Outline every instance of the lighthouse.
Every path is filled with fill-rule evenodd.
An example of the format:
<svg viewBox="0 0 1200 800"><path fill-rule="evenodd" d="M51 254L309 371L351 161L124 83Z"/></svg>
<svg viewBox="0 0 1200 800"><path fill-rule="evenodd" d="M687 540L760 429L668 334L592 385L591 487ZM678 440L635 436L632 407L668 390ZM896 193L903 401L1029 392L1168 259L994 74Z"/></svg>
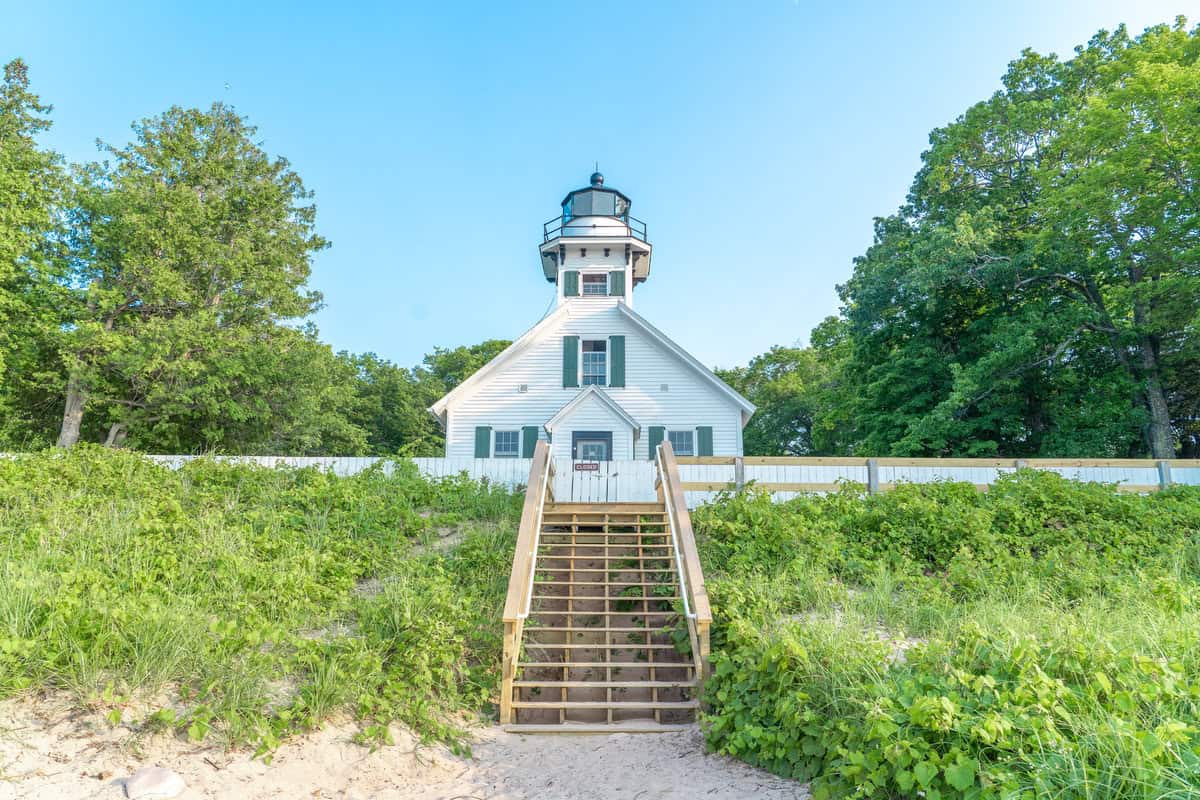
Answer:
<svg viewBox="0 0 1200 800"><path fill-rule="evenodd" d="M625 194L604 185L604 176L597 171L591 175L588 186L568 193L561 203L562 214L544 224L540 253L543 270L547 280L557 285L559 305L570 298L605 296L618 298L632 308L634 286L646 280L649 275L652 248L647 239L646 224L631 215L631 201Z"/></svg>
<svg viewBox="0 0 1200 800"><path fill-rule="evenodd" d="M657 445L666 439L680 456L742 455L742 429L756 408L686 350L633 310L634 290L649 278L652 252L645 222L633 216L630 197L606 185L604 176L595 171L586 186L568 192L560 204L561 213L543 224L539 255L544 276L556 289L554 310L429 409L445 429L447 457L530 458L538 439L550 442L552 458L587 462L653 459Z"/></svg>

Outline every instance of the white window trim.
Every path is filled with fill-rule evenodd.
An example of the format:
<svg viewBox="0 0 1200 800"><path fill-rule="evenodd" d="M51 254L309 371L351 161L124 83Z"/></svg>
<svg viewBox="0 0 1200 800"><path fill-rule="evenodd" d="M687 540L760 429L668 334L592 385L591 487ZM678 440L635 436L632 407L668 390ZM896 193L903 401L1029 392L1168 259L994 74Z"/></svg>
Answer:
<svg viewBox="0 0 1200 800"><path fill-rule="evenodd" d="M493 430L492 437L492 458L520 458L521 454L522 436L522 430ZM515 433L517 441L516 450L513 454L500 454L497 450L497 441L499 433Z"/></svg>
<svg viewBox="0 0 1200 800"><path fill-rule="evenodd" d="M610 288L610 275L611 271L592 271L586 272L580 271L580 290L579 297L597 298L609 296ZM590 276L593 277L600 275L604 278L604 292L601 294L587 294L584 289L586 282L585 278Z"/></svg>
<svg viewBox="0 0 1200 800"><path fill-rule="evenodd" d="M676 455L682 455L690 457L695 455L697 450L697 441L698 437L695 428L677 428L667 428L664 433L665 440L670 442L670 434L674 433L678 434L685 433L690 435L692 440L691 448L691 452L686 454L680 453L676 453ZM674 449L674 444L672 441L672 446Z"/></svg>
<svg viewBox="0 0 1200 800"><path fill-rule="evenodd" d="M609 337L603 337L597 338L593 337L585 338L582 335L579 340L578 349L578 371L577 382L580 388L585 388L588 386L595 385L603 389L608 389L611 384L611 342ZM584 384L583 357L584 353L583 348L585 341L603 342L605 346L604 354L605 356L605 379L604 384Z"/></svg>

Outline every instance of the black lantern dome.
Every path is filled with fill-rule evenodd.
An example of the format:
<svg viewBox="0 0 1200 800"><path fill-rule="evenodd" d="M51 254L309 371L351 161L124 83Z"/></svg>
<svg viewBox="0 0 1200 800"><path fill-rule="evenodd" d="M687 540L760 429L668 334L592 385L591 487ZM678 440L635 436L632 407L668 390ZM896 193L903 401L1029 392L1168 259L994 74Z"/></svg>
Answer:
<svg viewBox="0 0 1200 800"><path fill-rule="evenodd" d="M593 216L615 217L628 224L631 203L628 197L617 190L604 187L604 176L596 171L590 177L589 186L568 193L562 202L564 223L576 217Z"/></svg>
<svg viewBox="0 0 1200 800"><path fill-rule="evenodd" d="M581 255L587 252L588 246L598 246L606 256L614 246L622 247L631 265L634 285L648 278L651 247L647 238L646 224L630 214L631 200L620 191L605 186L605 177L598 171L589 176L589 186L569 192L562 201L562 215L543 224L543 243L540 249L543 269L547 281L556 282L560 270L565 264L569 247L577 246Z"/></svg>

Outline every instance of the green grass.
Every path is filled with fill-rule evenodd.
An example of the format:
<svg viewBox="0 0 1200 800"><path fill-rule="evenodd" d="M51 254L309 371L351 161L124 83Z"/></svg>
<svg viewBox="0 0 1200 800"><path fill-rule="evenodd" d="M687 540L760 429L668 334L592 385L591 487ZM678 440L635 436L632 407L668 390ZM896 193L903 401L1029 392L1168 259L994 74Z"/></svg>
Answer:
<svg viewBox="0 0 1200 800"><path fill-rule="evenodd" d="M161 700L161 707L142 723L174 727L196 739L215 737L231 743L256 743L267 753L289 734L309 729L336 712L350 712L360 719L364 738L384 742L388 723L403 722L427 738L460 744L463 714L488 713L494 701L500 646L499 612L506 586L521 497L464 480L424 481L410 465L400 464L388 475L381 466L345 479L312 470L268 469L200 461L174 473L132 454L80 448L0 460L0 697L40 688L68 690L84 703L121 711L132 698ZM461 542L447 551L421 545L449 526L462 532Z"/></svg>
<svg viewBox="0 0 1200 800"><path fill-rule="evenodd" d="M1200 492L1185 488L1149 497L1119 495L1104 486L1075 484L1050 475L1032 472L1005 479L987 495L963 485L906 486L878 498L846 493L773 505L763 495L728 496L694 515L718 623L714 636L714 677L706 687L706 733L712 747L785 775L811 781L817 798L1196 798L1200 787Z"/></svg>
<svg viewBox="0 0 1200 800"><path fill-rule="evenodd" d="M713 748L812 784L818 798L1195 798L1200 776L1200 491L1182 489L1140 498L1032 472L1004 479L986 495L959 484L907 486L874 498L852 491L776 504L754 493L726 497L693 513L715 611L713 677L705 688L705 732ZM389 723L404 723L425 738L461 746L466 721L493 716L498 688L503 603L522 497L464 480L425 481L408 465L341 478L313 470L264 469L200 461L171 472L130 453L81 448L0 460L0 696L59 689L142 728L272 750L285 738L347 712L358 719L364 742L386 743ZM644 590L634 586L616 604L642 607Z"/></svg>

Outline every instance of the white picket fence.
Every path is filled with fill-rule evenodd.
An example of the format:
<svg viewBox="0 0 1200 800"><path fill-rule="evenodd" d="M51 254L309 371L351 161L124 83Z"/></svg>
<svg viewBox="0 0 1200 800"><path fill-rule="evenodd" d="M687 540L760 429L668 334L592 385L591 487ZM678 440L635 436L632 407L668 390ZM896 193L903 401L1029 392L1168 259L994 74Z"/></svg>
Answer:
<svg viewBox="0 0 1200 800"><path fill-rule="evenodd" d="M812 457L808 458L748 457L685 458L679 458L682 479L690 508L710 501L722 489L753 484L769 492L780 502L801 493L835 491L844 483L855 483L879 491L888 489L899 483L964 482L983 488L1021 467L1055 472L1071 480L1113 484L1121 491L1147 493L1172 485L1200 485L1200 460L1082 459L957 459Z"/></svg>
<svg viewBox="0 0 1200 800"><path fill-rule="evenodd" d="M561 502L648 502L656 499L656 467L653 461L617 461L590 463L580 470L571 459L556 459L552 491ZM514 490L527 484L532 459L447 457L410 459L424 476L435 478L453 477L464 474L475 480L482 480ZM218 460L230 463L246 463L269 467L314 468L343 476L356 474L383 460L385 470L390 469L391 459L369 457L215 456ZM150 459L173 469L203 456L149 455Z"/></svg>
<svg viewBox="0 0 1200 800"><path fill-rule="evenodd" d="M985 487L1020 466L1049 470L1075 480L1116 484L1122 491L1151 492L1169 484L1200 485L1200 460L1066 460L936 459L789 458L681 458L678 465L689 508L710 501L722 490L752 483L771 493L776 500L787 500L803 492L831 492L847 481L883 491L900 482L962 481ZM652 461L609 461L582 467L569 459L556 459L552 490L558 502L644 502L656 500L656 464ZM498 458L415 458L410 460L428 477L437 478L464 475L515 490L526 484L531 463L530 459ZM351 457L218 456L225 462L328 470L342 476L353 475L383 460L388 470L390 459ZM153 455L148 458L174 469L200 456Z"/></svg>

